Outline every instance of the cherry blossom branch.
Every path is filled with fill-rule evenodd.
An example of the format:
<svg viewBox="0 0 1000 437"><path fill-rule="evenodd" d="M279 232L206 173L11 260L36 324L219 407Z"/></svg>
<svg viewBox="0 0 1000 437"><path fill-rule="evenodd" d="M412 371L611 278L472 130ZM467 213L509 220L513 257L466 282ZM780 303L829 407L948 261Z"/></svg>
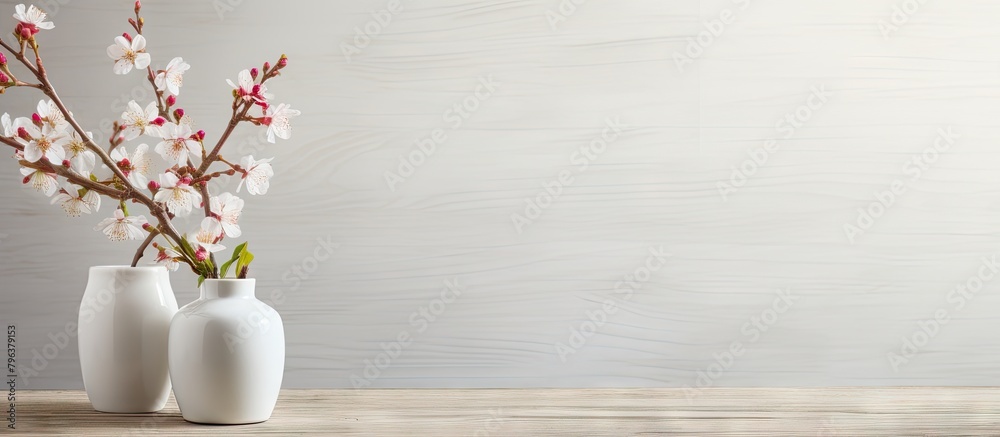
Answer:
<svg viewBox="0 0 1000 437"><path fill-rule="evenodd" d="M19 164L24 167L58 174L77 185L115 199L122 199L126 198L125 192L101 184L74 172L61 166L55 165L44 160L39 162L47 163L48 165L43 167L37 163L33 163L20 159ZM0 142L8 145L19 151L23 151L24 147L16 141L6 137L0 137Z"/></svg>
<svg viewBox="0 0 1000 437"><path fill-rule="evenodd" d="M147 66L147 75L148 81L153 89L154 93L156 97L156 102L159 113L160 116L166 119L170 118L166 105L163 98L163 92L158 89L155 82L155 78L156 76L151 66Z"/></svg>
<svg viewBox="0 0 1000 437"><path fill-rule="evenodd" d="M155 229L150 229L147 236L140 245L135 254L131 263L131 267L136 267L139 261L143 256L145 250L149 245L155 238L160 233Z"/></svg>
<svg viewBox="0 0 1000 437"><path fill-rule="evenodd" d="M176 243L179 244L182 238L170 220L166 210L141 191L139 187L134 187L110 156L90 138L72 115L52 86L43 70L39 69L36 77L43 87L41 91L50 98L70 125L80 136L87 148L95 153L107 167L111 169L114 174L125 187L125 196L143 204L157 220L162 232ZM16 57L24 63L24 56L17 53Z"/></svg>
<svg viewBox="0 0 1000 437"><path fill-rule="evenodd" d="M124 115L122 123L116 122L107 149L98 146L68 109L49 79L34 35L41 29L52 29L53 23L44 21L46 14L32 5L26 10L20 4L14 17L20 22L15 30L17 45L9 44L0 37L0 45L37 78L38 83L23 82L10 72L5 59L0 59L0 92L9 87L28 87L37 89L50 99L51 109L43 109L44 100L32 120L41 133L31 126L20 127L23 119L18 118L19 136L0 138L2 142L15 149L24 173L43 179L46 184L58 181L57 176L88 191L116 199L118 204L115 214L121 225L122 215L129 216L129 203L143 204L158 225L144 223L143 228L148 232L133 257L132 266L136 266L151 244L161 251L156 261L166 261L171 269L183 260L202 279L219 277L219 269L213 252L223 249L217 245L225 236L238 234L236 222L244 201L227 192L214 199L208 191L207 182L220 176L248 175L258 170L249 188L250 194L263 194L272 171L268 159L254 163L251 157L246 170L220 156L221 149L241 122L267 127L270 143L275 135L286 140L290 134L288 118L300 114L283 104L271 109L264 83L277 75L287 64L287 57L283 54L274 66L266 62L261 70L254 68L240 72L233 93L231 118L212 149L205 148L204 130L190 136L187 125L182 126L183 113L179 108L172 112L183 72L191 67L177 57L163 70L154 70L145 49L143 32L144 20L140 13L141 3L137 0L134 8L135 16L127 20L135 31L134 38L127 33L115 38L117 44L108 48L108 53L115 62L114 73L125 74L141 65L154 92L158 116L148 113L136 115L135 102L129 102L133 109ZM180 154L200 155L198 167L191 161L173 164L160 179L163 190L170 190L171 203L156 201L165 194L154 180L148 186L137 186L137 179L129 179L129 171L145 172L149 164L131 164L127 158L118 163L111 154L128 139L143 133L156 134L165 140L156 150L166 158ZM65 141L66 126L71 127L74 158L80 153L94 154L114 175L101 181L88 171L78 170L67 161L53 163L49 159L64 160L58 148L51 156L48 151L52 146L61 147L60 143L47 142L52 128L54 141ZM206 218L196 238L189 241L176 230L172 221L176 215L186 215L199 196ZM244 265L237 264L238 277L246 277L247 264L253 258L243 243L233 255ZM163 126L166 121L174 121L169 131L145 132L149 125ZM210 173L211 166L216 162L223 162L228 168ZM258 105L264 114L257 118L248 115ZM162 235L169 247L158 246L153 240ZM160 149L165 143L175 147L169 153ZM213 212L212 201L218 200L222 207ZM200 144L200 153L194 151L193 139ZM35 58L31 60L27 51L29 46ZM51 194L52 185L47 185L45 192ZM25 154L36 162L24 160ZM84 155L89 163L94 157ZM36 160L40 149L44 154ZM131 161L140 161L136 154ZM220 224L223 231L214 231Z"/></svg>
<svg viewBox="0 0 1000 437"><path fill-rule="evenodd" d="M212 150L201 163L195 173L195 177L201 177L217 159L222 147L240 122L248 120L246 116L249 111L256 103L252 100L239 100L241 96L237 96L234 102L232 116L228 124L226 129ZM279 75L279 71L286 66L287 58L283 53L274 67L265 62L265 67L258 85L262 87L270 79Z"/></svg>
<svg viewBox="0 0 1000 437"><path fill-rule="evenodd" d="M242 102L242 110L239 105L233 110L233 114L228 124L226 129L212 150L201 163L194 173L196 177L202 176L209 167L216 159L222 147L228 139L242 119L249 111L253 107L253 103Z"/></svg>
<svg viewBox="0 0 1000 437"><path fill-rule="evenodd" d="M16 51L4 41L0 37L0 46L7 50L13 56L21 62L33 75L38 76L38 69L29 62L27 61L24 55L25 42L21 42L21 50Z"/></svg>
<svg viewBox="0 0 1000 437"><path fill-rule="evenodd" d="M163 92L158 89L155 82L156 74L152 68L152 66L147 66L147 77L148 81L152 87L156 100L158 110L160 116L169 119L169 114L163 98ZM130 18L129 23L136 32L137 36L143 34L142 30L144 26L144 20L140 14L140 5L137 3L134 9L135 18Z"/></svg>
<svg viewBox="0 0 1000 437"><path fill-rule="evenodd" d="M23 151L24 150L24 146L14 140L11 139L6 137L0 137L0 142L4 142L3 143L8 145L19 151Z"/></svg>

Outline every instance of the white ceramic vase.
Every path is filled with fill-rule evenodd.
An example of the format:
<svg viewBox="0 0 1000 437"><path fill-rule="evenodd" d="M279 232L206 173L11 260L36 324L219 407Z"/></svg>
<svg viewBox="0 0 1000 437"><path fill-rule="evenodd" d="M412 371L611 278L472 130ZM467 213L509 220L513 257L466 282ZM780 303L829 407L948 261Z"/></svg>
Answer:
<svg viewBox="0 0 1000 437"><path fill-rule="evenodd" d="M262 422L269 418L277 400L283 375L285 350L283 325L280 317L274 309L255 298L255 279L206 279L202 285L200 298L180 309L171 322L169 341L169 367L175 397L184 419L191 422L211 424L241 424Z"/></svg>
<svg viewBox="0 0 1000 437"><path fill-rule="evenodd" d="M161 267L98 266L90 268L88 281L80 309L78 323L78 340L81 370L86 391L94 408L99 411L113 413L147 413L161 410L167 401L171 387L167 364L168 331L171 319L177 311L177 303L170 286L168 270Z"/></svg>

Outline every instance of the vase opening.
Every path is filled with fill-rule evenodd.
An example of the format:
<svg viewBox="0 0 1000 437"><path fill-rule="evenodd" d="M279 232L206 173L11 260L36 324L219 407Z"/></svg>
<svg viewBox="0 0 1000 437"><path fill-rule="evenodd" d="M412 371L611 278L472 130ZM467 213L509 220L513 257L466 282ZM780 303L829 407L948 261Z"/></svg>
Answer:
<svg viewBox="0 0 1000 437"><path fill-rule="evenodd" d="M227 298L255 298L255 279L206 279L201 287L201 296L206 299Z"/></svg>

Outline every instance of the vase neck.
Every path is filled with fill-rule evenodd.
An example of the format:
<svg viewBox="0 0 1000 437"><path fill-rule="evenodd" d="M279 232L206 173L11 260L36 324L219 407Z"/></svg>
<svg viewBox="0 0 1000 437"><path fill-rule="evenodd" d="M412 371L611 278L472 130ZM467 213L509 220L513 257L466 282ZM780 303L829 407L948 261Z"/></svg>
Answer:
<svg viewBox="0 0 1000 437"><path fill-rule="evenodd" d="M201 298L206 299L233 298L241 298L250 299L255 298L255 279L206 279L201 287Z"/></svg>

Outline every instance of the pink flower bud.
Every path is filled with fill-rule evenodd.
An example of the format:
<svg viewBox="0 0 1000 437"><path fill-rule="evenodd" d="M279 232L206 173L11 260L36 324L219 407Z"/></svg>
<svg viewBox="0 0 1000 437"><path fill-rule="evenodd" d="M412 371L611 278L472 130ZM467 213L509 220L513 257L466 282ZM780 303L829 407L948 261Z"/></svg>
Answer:
<svg viewBox="0 0 1000 437"><path fill-rule="evenodd" d="M30 39L40 30L33 24L20 22L15 28L15 35L24 40Z"/></svg>
<svg viewBox="0 0 1000 437"><path fill-rule="evenodd" d="M166 119L165 119L162 117L158 117L152 121L151 124L158 126L162 126L166 123Z"/></svg>
<svg viewBox="0 0 1000 437"><path fill-rule="evenodd" d="M288 61L287 60L288 58L284 55L283 54L279 60L278 65L279 68L283 68L287 66Z"/></svg>
<svg viewBox="0 0 1000 437"><path fill-rule="evenodd" d="M193 180L192 178L188 176L183 176L179 181L180 184L187 185L191 185L191 184Z"/></svg>
<svg viewBox="0 0 1000 437"><path fill-rule="evenodd" d="M31 140L31 137L27 130L26 130L23 126L18 128L17 133L18 137L24 140L29 141Z"/></svg>
<svg viewBox="0 0 1000 437"><path fill-rule="evenodd" d="M166 102L167 106L173 106L176 102L176 97L173 95L171 95L167 97Z"/></svg>
<svg viewBox="0 0 1000 437"><path fill-rule="evenodd" d="M33 113L31 117L33 123L40 126L42 124L42 120L39 114L35 113Z"/></svg>
<svg viewBox="0 0 1000 437"><path fill-rule="evenodd" d="M198 261L202 261L206 260L209 256L208 252L202 247L199 247L196 251L195 255Z"/></svg>
<svg viewBox="0 0 1000 437"><path fill-rule="evenodd" d="M141 2L138 0L136 0L134 5L134 9L135 13L139 14L141 7Z"/></svg>
<svg viewBox="0 0 1000 437"><path fill-rule="evenodd" d="M205 131L203 130L199 130L196 134L197 137L199 141L203 141L206 135Z"/></svg>
<svg viewBox="0 0 1000 437"><path fill-rule="evenodd" d="M257 68L253 68L250 70L250 74L253 79L256 79L259 73L258 69Z"/></svg>
<svg viewBox="0 0 1000 437"><path fill-rule="evenodd" d="M130 34L126 32L127 33L123 33L122 35L127 41L131 42L132 40L132 38Z"/></svg>
<svg viewBox="0 0 1000 437"><path fill-rule="evenodd" d="M62 163L63 167L69 168L71 166L71 162L68 160L63 160Z"/></svg>
<svg viewBox="0 0 1000 437"><path fill-rule="evenodd" d="M2 72L0 72L0 84L6 83L10 82L10 78L7 76Z"/></svg>
<svg viewBox="0 0 1000 437"><path fill-rule="evenodd" d="M142 227L144 230L148 230L150 229L151 225L150 223L144 223L142 226Z"/></svg>
<svg viewBox="0 0 1000 437"><path fill-rule="evenodd" d="M271 117L263 117L259 119L261 124L265 126L270 126L273 120L273 118Z"/></svg>
<svg viewBox="0 0 1000 437"><path fill-rule="evenodd" d="M7 64L7 60L5 56L1 51L0 54L0 65L5 65Z"/></svg>
<svg viewBox="0 0 1000 437"><path fill-rule="evenodd" d="M258 95L260 94L261 86L260 84L255 84L252 89L252 94L254 95Z"/></svg>
<svg viewBox="0 0 1000 437"><path fill-rule="evenodd" d="M263 66L264 70L266 71L270 70L270 64L269 62L265 62L265 64Z"/></svg>
<svg viewBox="0 0 1000 437"><path fill-rule="evenodd" d="M180 120L184 115L184 110L180 108L174 110L174 115L175 119Z"/></svg>
<svg viewBox="0 0 1000 437"><path fill-rule="evenodd" d="M160 189L160 184L156 181L151 180L148 184L148 189L151 191L156 191Z"/></svg>

